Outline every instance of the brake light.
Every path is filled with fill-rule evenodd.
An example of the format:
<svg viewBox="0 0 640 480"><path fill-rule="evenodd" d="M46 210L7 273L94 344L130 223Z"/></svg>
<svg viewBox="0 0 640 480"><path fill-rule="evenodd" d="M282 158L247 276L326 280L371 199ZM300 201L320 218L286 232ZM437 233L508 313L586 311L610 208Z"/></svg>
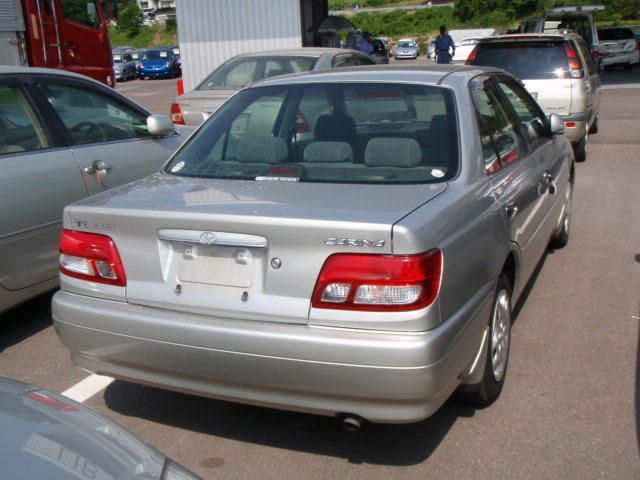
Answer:
<svg viewBox="0 0 640 480"><path fill-rule="evenodd" d="M574 45L570 42L566 42L564 47L566 55L568 60L569 66L569 73L571 78L583 78L584 74L581 66L577 51Z"/></svg>
<svg viewBox="0 0 640 480"><path fill-rule="evenodd" d="M472 65L476 58L477 54L478 46L475 46L474 48L469 55L466 61L465 62L466 65Z"/></svg>
<svg viewBox="0 0 640 480"><path fill-rule="evenodd" d="M186 124L179 104L177 103L172 103L170 112L171 114L171 119L174 124L182 125Z"/></svg>
<svg viewBox="0 0 640 480"><path fill-rule="evenodd" d="M120 258L118 250L113 240L105 235L74 231L64 229L61 234L59 252L60 271L66 275L85 280L119 286L126 286L126 277L124 268Z"/></svg>
<svg viewBox="0 0 640 480"><path fill-rule="evenodd" d="M571 128L576 127L576 122L566 122L565 125L565 127Z"/></svg>
<svg viewBox="0 0 640 480"><path fill-rule="evenodd" d="M64 402L45 393L41 391L32 391L24 395L28 398L42 404L61 412L69 413L72 412L77 412L78 408L68 403Z"/></svg>
<svg viewBox="0 0 640 480"><path fill-rule="evenodd" d="M421 254L409 255L388 255L339 253L332 255L325 261L316 284L311 304L315 308L375 311L400 311L417 310L433 304L439 294L442 274L443 258L441 251L436 248Z"/></svg>

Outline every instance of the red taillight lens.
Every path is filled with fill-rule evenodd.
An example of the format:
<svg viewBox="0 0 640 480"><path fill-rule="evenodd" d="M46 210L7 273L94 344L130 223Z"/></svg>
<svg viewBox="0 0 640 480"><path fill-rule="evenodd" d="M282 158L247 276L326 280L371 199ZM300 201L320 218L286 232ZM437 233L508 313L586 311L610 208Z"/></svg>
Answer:
<svg viewBox="0 0 640 480"><path fill-rule="evenodd" d="M564 47L566 55L568 60L569 68L569 73L571 78L583 78L584 74L581 66L577 51L574 45L570 42L566 42Z"/></svg>
<svg viewBox="0 0 640 480"><path fill-rule="evenodd" d="M314 308L375 311L398 311L415 310L427 307L433 303L439 294L441 282L443 259L441 251L436 248L425 253L413 255L388 255L340 253L332 255L325 261L315 287L311 303Z"/></svg>
<svg viewBox="0 0 640 480"><path fill-rule="evenodd" d="M565 125L565 127L570 128L576 127L576 122L566 122Z"/></svg>
<svg viewBox="0 0 640 480"><path fill-rule="evenodd" d="M126 275L116 246L112 239L105 235L67 230L63 230L60 239L60 271L66 275L85 280L119 286L126 286Z"/></svg>
<svg viewBox="0 0 640 480"><path fill-rule="evenodd" d="M471 52L465 62L466 65L472 65L476 58L477 54L478 46L476 46Z"/></svg>
<svg viewBox="0 0 640 480"><path fill-rule="evenodd" d="M79 411L76 407L70 404L66 403L47 394L43 392L39 391L33 391L26 394L25 396L30 399L54 409L63 412L69 413Z"/></svg>
<svg viewBox="0 0 640 480"><path fill-rule="evenodd" d="M174 124L183 125L185 125L184 117L183 116L180 107L181 106L177 103L172 103L170 112L171 114L171 119Z"/></svg>

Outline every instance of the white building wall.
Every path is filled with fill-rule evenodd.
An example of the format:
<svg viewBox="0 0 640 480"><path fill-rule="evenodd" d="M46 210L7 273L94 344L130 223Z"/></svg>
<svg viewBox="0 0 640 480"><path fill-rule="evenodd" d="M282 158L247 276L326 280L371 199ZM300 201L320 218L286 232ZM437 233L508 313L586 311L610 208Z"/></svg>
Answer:
<svg viewBox="0 0 640 480"><path fill-rule="evenodd" d="M214 69L230 58L241 53L283 48L296 48L302 46L302 32L300 6L300 0L178 0L176 4L178 29L185 91L191 90L199 83Z"/></svg>

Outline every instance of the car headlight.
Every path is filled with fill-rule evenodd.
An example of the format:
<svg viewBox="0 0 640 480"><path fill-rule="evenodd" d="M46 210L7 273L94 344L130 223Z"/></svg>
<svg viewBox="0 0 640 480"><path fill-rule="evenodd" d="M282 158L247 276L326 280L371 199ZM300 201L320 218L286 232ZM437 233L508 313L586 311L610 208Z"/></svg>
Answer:
<svg viewBox="0 0 640 480"><path fill-rule="evenodd" d="M165 67L170 67L171 65L171 63L170 62L166 62L165 65Z"/></svg>
<svg viewBox="0 0 640 480"><path fill-rule="evenodd" d="M174 462L169 460L163 476L161 480L201 480L201 478L197 476L180 465Z"/></svg>

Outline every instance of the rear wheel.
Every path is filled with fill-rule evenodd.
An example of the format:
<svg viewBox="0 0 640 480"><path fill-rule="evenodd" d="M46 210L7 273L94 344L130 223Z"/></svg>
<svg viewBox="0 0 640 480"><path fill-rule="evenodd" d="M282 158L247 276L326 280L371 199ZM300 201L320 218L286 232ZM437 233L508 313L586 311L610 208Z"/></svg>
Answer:
<svg viewBox="0 0 640 480"><path fill-rule="evenodd" d="M465 388L463 398L470 403L480 407L486 407L493 403L499 396L503 387L506 376L510 346L512 316L511 301L512 289L508 278L504 273L500 276L494 297L491 316L489 323L489 335L487 345L487 353L483 377L479 384Z"/></svg>
<svg viewBox="0 0 640 480"><path fill-rule="evenodd" d="M567 191L563 208L562 218L560 230L552 237L551 244L552 247L557 249L565 247L568 243L572 216L572 202L573 182L568 182Z"/></svg>
<svg viewBox="0 0 640 480"><path fill-rule="evenodd" d="M586 161L588 154L588 141L589 131L587 127L585 134L581 140L577 144L573 145L575 160L577 162L582 162Z"/></svg>

